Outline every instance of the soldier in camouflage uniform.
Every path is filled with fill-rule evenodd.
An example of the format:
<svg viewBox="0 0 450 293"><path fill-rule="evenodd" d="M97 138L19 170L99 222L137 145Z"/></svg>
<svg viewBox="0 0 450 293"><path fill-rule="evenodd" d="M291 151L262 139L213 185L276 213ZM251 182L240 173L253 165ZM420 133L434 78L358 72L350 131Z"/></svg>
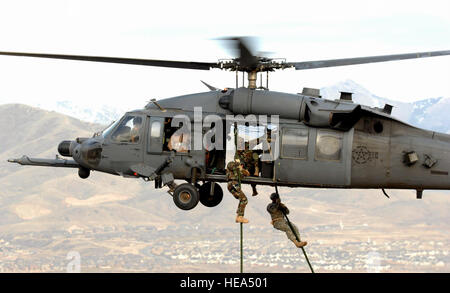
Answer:
<svg viewBox="0 0 450 293"><path fill-rule="evenodd" d="M249 144L247 141L245 144L245 150L237 150L237 154L240 160L244 165L244 168L249 171L250 174L257 177L259 176L259 154L249 149ZM256 196L258 193L256 189L256 184L251 184L253 193L252 192L252 196Z"/></svg>
<svg viewBox="0 0 450 293"><path fill-rule="evenodd" d="M285 232L287 236L298 248L303 247L308 244L306 241L298 241L297 240L295 235L291 229L284 216L290 213L288 209L284 204L282 204L278 194L273 192L270 197L272 201L267 207L267 210L271 216L272 220L271 223L275 229ZM297 227L292 223L291 224L293 229L300 240L300 235Z"/></svg>
<svg viewBox="0 0 450 293"><path fill-rule="evenodd" d="M235 161L228 162L226 171L227 175L228 183L227 187L230 192L237 199L239 199L239 205L238 205L236 221L238 223L246 223L250 222L244 217L245 208L248 202L247 198L241 188L240 179L245 176L250 176L249 172L243 168L239 159L235 159Z"/></svg>

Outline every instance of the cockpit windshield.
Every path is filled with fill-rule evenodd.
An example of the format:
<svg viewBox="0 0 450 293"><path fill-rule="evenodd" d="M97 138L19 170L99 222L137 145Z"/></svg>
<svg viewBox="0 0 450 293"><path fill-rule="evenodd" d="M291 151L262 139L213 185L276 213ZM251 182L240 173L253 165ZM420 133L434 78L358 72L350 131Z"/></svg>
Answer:
<svg viewBox="0 0 450 293"><path fill-rule="evenodd" d="M142 117L134 115L129 115L124 117L116 128L110 128L114 129L111 136L111 140L117 142L124 143L122 142L129 143L138 143L140 138L141 127L143 123Z"/></svg>
<svg viewBox="0 0 450 293"><path fill-rule="evenodd" d="M117 125L121 119L118 119L120 120L113 121L109 126L105 128L102 132L103 137L105 137L109 136L111 132Z"/></svg>

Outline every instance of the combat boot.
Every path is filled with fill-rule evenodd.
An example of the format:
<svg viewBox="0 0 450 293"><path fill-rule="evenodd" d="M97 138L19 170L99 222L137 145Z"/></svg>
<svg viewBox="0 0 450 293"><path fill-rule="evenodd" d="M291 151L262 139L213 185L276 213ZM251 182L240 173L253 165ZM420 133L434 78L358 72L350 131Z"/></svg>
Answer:
<svg viewBox="0 0 450 293"><path fill-rule="evenodd" d="M257 188L256 190L256 185L252 185L252 192L253 190L252 196L254 196L258 195Z"/></svg>
<svg viewBox="0 0 450 293"><path fill-rule="evenodd" d="M236 223L247 223L250 221L242 216L237 216L236 219Z"/></svg>
<svg viewBox="0 0 450 293"><path fill-rule="evenodd" d="M307 242L305 241L295 241L294 244L299 248L303 247L307 245Z"/></svg>

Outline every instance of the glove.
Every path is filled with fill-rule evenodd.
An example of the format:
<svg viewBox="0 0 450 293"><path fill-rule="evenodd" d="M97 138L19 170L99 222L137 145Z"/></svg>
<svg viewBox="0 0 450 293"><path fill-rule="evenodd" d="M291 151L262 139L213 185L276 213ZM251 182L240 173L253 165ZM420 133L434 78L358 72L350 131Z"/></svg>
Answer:
<svg viewBox="0 0 450 293"><path fill-rule="evenodd" d="M281 211L287 215L288 213L289 215L289 210L284 204L280 204L280 209L283 210Z"/></svg>

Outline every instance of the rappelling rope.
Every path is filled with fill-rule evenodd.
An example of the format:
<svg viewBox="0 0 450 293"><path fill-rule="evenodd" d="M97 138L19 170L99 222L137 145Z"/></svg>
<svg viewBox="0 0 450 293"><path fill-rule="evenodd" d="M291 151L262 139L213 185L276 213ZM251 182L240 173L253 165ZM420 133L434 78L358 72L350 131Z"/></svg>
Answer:
<svg viewBox="0 0 450 293"><path fill-rule="evenodd" d="M297 241L301 242L300 241L300 237L297 234L295 230L294 230L292 225L284 211L283 209L282 212L291 230L295 236ZM304 247L301 247L302 250L307 263L311 271L311 273L315 273L307 255L306 250L305 251ZM275 185L275 190L278 196L279 196L277 185Z"/></svg>
<svg viewBox="0 0 450 293"><path fill-rule="evenodd" d="M243 224L241 221L240 226L240 273L243 273ZM234 139L235 151L235 155L234 159L236 159L238 158L237 151L237 139L238 133L237 124L235 121L234 126ZM241 188L241 174L239 168L238 169L237 173L239 188Z"/></svg>
<svg viewBox="0 0 450 293"><path fill-rule="evenodd" d="M243 223L240 223L240 273L243 273Z"/></svg>

